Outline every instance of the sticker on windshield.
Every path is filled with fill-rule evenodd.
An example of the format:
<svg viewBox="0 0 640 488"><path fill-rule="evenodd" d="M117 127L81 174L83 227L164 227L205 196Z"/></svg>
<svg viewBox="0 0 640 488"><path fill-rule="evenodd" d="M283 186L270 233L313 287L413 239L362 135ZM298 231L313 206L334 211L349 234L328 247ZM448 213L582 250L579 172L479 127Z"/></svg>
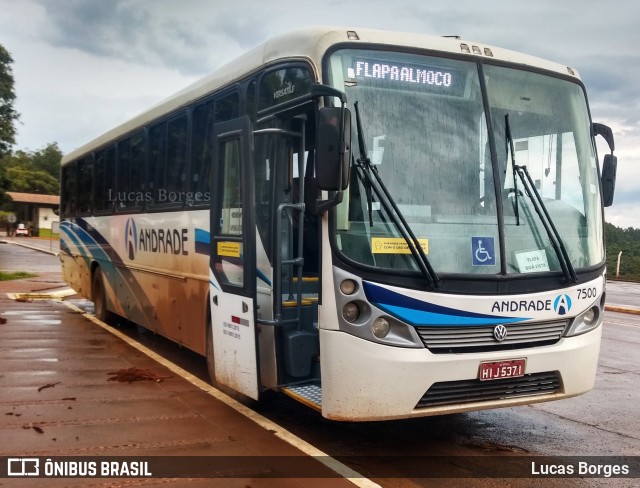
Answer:
<svg viewBox="0 0 640 488"><path fill-rule="evenodd" d="M471 237L472 249L472 266L492 266L496 264L495 247L495 241L493 237Z"/></svg>
<svg viewBox="0 0 640 488"><path fill-rule="evenodd" d="M389 238L371 237L371 249L374 254L411 254L411 251L404 238ZM426 254L428 254L428 239L417 239Z"/></svg>
<svg viewBox="0 0 640 488"><path fill-rule="evenodd" d="M533 251L520 252L516 252L515 255L518 267L520 273L542 272L550 270L545 250L531 250Z"/></svg>

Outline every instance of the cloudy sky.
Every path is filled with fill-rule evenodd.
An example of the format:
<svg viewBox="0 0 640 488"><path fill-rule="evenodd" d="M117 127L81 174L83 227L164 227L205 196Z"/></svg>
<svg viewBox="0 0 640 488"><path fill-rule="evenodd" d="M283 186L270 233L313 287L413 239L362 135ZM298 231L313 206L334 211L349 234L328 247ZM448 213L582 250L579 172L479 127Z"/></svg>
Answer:
<svg viewBox="0 0 640 488"><path fill-rule="evenodd" d="M635 0L613 0L608 3L585 0L483 0L390 0L283 0L0 0L0 43L12 54L17 96L16 109L22 114L16 149L36 150L56 141L64 152L68 152L175 92L270 37L302 26L321 25L376 28L440 35L454 35L547 58L577 68L587 86L593 119L613 127L619 164L615 204L606 210L606 220L622 227L640 227L640 28L640 4ZM606 145L599 145L601 157Z"/></svg>

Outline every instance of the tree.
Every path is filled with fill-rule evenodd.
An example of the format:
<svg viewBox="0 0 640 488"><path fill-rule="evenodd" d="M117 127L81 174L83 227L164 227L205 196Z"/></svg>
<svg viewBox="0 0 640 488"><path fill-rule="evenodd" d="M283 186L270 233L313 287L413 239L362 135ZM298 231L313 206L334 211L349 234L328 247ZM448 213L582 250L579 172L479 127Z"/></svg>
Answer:
<svg viewBox="0 0 640 488"><path fill-rule="evenodd" d="M59 184L58 180L46 172L39 170L31 170L21 167L13 167L7 169L6 173L10 182L9 191L55 195L59 193Z"/></svg>
<svg viewBox="0 0 640 488"><path fill-rule="evenodd" d="M54 142L49 144L42 149L36 151L31 154L33 165L35 170L44 171L59 181L60 175L60 165L63 154L56 142Z"/></svg>
<svg viewBox="0 0 640 488"><path fill-rule="evenodd" d="M14 80L11 65L13 59L7 50L0 43L0 159L8 153L15 142L16 129L15 125L20 115L14 110L14 102L16 98L14 90ZM7 181L3 165L0 165L0 203L7 200L4 190L6 189Z"/></svg>
<svg viewBox="0 0 640 488"><path fill-rule="evenodd" d="M605 225L605 235L607 255L607 262L608 278L612 278L616 277L617 262L619 251L623 252L620 264L620 278L624 280L633 281L640 281L640 229L631 228L623 229L607 223Z"/></svg>
<svg viewBox="0 0 640 488"><path fill-rule="evenodd" d="M60 165L62 154L56 142L49 144L42 149L34 151L26 151L20 150L9 153L0 159L0 164L4 169L8 182L4 188L8 191L45 194L59 194L59 186Z"/></svg>

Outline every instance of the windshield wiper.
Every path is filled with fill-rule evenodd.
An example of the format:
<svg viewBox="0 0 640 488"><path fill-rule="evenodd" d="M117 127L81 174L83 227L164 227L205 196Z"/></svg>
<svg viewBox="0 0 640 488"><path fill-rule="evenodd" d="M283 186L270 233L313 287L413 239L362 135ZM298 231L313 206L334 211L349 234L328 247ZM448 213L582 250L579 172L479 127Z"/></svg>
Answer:
<svg viewBox="0 0 640 488"><path fill-rule="evenodd" d="M508 113L505 117L505 131L508 142L511 148L512 162L512 169L514 172L514 184L516 195L516 216L518 215L517 210L517 200L518 196L517 184L515 174L517 174L523 185L524 189L541 221L548 235L557 257L565 277L567 281L575 283L578 279L565 246L544 202L537 189L534 182L529 173L526 165L516 165L513 147L514 145L510 127Z"/></svg>
<svg viewBox="0 0 640 488"><path fill-rule="evenodd" d="M372 186L370 178L366 175L364 165L360 162L359 158L356 163L355 158L352 153L352 165L356 170L355 172L357 177L361 182L365 191L365 195L367 203L369 222L370 227L373 227L373 207Z"/></svg>
<svg viewBox="0 0 640 488"><path fill-rule="evenodd" d="M511 155L511 165L514 190L514 209L516 220L516 225L519 226L520 224L519 214L518 193L517 180L516 175L517 171L517 167L515 159L515 153L513 139L511 133L509 119L509 114L505 114L505 139L506 153Z"/></svg>
<svg viewBox="0 0 640 488"><path fill-rule="evenodd" d="M370 224L373 226L371 188L375 192L378 200L395 225L406 242L419 268L427 280L433 283L434 287L438 287L439 278L432 267L420 243L395 202L375 167L368 157L357 100L354 104L356 119L357 132L360 156L357 160L358 167L361 171L361 176L366 183L365 188L367 192L367 196Z"/></svg>

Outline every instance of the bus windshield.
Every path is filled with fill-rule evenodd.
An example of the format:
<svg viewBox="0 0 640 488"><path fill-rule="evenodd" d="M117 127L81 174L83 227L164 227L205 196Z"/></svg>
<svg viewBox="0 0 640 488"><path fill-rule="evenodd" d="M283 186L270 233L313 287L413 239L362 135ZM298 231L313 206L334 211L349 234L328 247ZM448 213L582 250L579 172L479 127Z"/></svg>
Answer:
<svg viewBox="0 0 640 488"><path fill-rule="evenodd" d="M560 241L573 270L600 264L604 257L601 204L595 150L591 136L588 110L582 86L569 80L531 71L453 59L399 52L345 49L334 52L329 59L330 84L346 92L350 104L358 103L367 155L420 243L436 273L477 274L515 274L563 271L563 255L557 250ZM336 211L335 225L336 247L344 258L356 264L394 272L416 271L420 268L405 239L366 178L358 161L365 157L355 149L348 193ZM515 170L527 168L529 183ZM504 236L504 253L500 253L500 228ZM549 231L549 221L558 231L557 235Z"/></svg>

